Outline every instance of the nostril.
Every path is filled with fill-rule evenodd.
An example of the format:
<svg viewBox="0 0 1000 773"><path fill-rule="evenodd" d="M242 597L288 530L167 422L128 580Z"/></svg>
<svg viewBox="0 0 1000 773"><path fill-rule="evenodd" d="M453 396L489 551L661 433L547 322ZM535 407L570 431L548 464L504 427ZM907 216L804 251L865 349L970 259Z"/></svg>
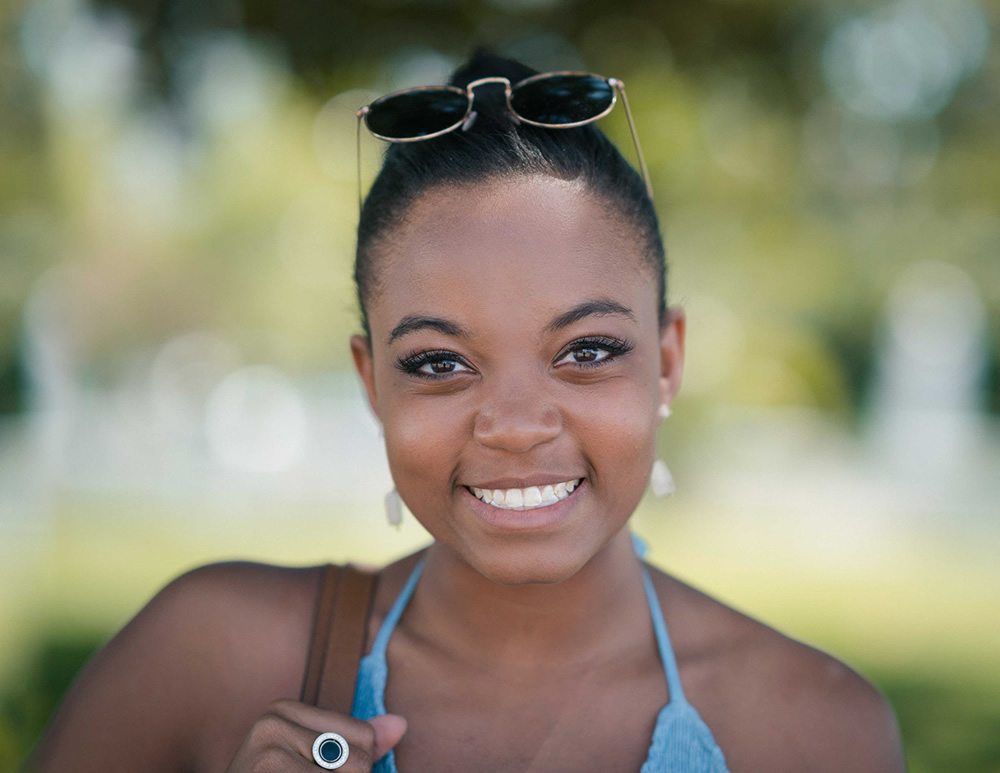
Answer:
<svg viewBox="0 0 1000 773"><path fill-rule="evenodd" d="M562 416L558 406L540 396L534 386L522 383L509 383L503 386L497 384L493 395L482 403L475 416L473 428L473 440L484 447L515 452L527 451L540 444L548 442L559 436L562 430Z"/></svg>
<svg viewBox="0 0 1000 773"><path fill-rule="evenodd" d="M540 444L551 441L561 433L561 427L557 424L551 425L510 421L499 423L494 421L484 425L478 425L474 433L474 440L479 444L487 447L513 451L526 451Z"/></svg>

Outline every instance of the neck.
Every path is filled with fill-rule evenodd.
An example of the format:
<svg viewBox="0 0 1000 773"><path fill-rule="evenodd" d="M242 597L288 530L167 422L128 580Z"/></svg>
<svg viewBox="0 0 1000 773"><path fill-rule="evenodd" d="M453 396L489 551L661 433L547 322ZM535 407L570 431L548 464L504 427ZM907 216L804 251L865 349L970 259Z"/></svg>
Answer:
<svg viewBox="0 0 1000 773"><path fill-rule="evenodd" d="M513 666L560 663L572 666L620 656L623 651L651 637L639 561L635 555L628 530L624 529L573 576L559 583L512 586L499 584L484 577L447 546L436 543L428 550L423 576L413 600L410 627L414 635L433 644L450 657L473 663L484 661L495 667L503 662Z"/></svg>

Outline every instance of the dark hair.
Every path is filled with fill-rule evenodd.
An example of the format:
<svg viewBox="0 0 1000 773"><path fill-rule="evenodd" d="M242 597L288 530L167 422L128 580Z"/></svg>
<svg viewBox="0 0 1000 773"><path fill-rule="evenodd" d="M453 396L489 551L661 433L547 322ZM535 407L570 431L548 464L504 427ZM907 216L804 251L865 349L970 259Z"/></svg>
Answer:
<svg viewBox="0 0 1000 773"><path fill-rule="evenodd" d="M501 88L487 86L476 90L474 109L477 115L472 125L426 141L391 144L386 151L383 164L362 207L359 223L354 275L365 335L370 335L365 303L378 285L373 256L379 246L389 243L393 229L420 195L434 187L467 184L528 174L543 174L566 179L581 179L589 190L615 207L644 243L645 253L658 284L658 299L661 323L666 313L666 262L657 216L642 179L594 123L572 129L547 129L519 123L508 110ZM506 77L512 84L537 73L518 61L502 58L480 49L451 76L450 84L462 87L475 80L492 76Z"/></svg>

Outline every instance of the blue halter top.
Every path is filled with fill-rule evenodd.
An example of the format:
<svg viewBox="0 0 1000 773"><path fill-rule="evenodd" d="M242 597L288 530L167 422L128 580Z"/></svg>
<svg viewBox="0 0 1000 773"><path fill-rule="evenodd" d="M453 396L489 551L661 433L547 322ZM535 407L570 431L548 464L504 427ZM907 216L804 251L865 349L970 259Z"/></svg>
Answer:
<svg viewBox="0 0 1000 773"><path fill-rule="evenodd" d="M728 773L722 752L705 723L692 705L687 702L681 684L677 666L660 605L648 571L643 568L643 582L657 643L669 690L669 702L659 711L646 760L639 773ZM361 661L352 713L353 717L365 720L386 713L384 698L388 674L386 655L389 640L419 580L425 561L421 558L383 622L370 652ZM394 755L392 750L373 767L373 773L397 773Z"/></svg>

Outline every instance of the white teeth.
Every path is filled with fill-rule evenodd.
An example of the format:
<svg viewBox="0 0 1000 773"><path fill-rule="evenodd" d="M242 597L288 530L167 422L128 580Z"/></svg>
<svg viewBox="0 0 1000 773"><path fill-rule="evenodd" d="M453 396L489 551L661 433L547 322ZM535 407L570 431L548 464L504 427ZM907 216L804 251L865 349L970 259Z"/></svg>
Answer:
<svg viewBox="0 0 1000 773"><path fill-rule="evenodd" d="M524 510L551 505L566 498L580 484L581 478L552 485L538 486L531 486L523 489L517 488L503 490L499 489L493 490L469 487L473 494L482 501L502 509Z"/></svg>

